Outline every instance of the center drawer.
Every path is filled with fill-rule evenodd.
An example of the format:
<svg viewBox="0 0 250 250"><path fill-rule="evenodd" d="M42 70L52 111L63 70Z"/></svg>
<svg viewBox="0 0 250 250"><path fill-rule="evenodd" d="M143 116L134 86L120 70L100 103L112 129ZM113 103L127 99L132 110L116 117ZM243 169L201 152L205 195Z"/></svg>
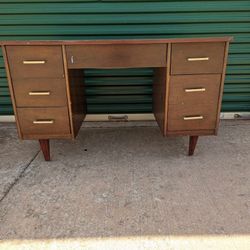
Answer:
<svg viewBox="0 0 250 250"><path fill-rule="evenodd" d="M18 120L20 125L20 129L24 139L34 139L35 137L39 137L39 139L46 138L51 138L64 137L70 134L70 129L68 111L66 107L61 107L59 108L17 108Z"/></svg>
<svg viewBox="0 0 250 250"><path fill-rule="evenodd" d="M36 79L19 79L13 80L13 86L15 97L17 107L42 107L65 106L67 105L66 86L65 79L41 78Z"/></svg>
<svg viewBox="0 0 250 250"><path fill-rule="evenodd" d="M117 44L112 45L70 45L66 46L67 60L69 68L113 68L136 67L161 67L166 66L166 62L167 44L123 44L125 45Z"/></svg>

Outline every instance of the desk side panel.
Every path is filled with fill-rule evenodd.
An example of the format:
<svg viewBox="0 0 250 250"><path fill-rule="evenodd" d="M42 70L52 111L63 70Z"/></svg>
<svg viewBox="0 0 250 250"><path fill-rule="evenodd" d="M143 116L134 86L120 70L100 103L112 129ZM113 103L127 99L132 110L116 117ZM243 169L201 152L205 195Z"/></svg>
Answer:
<svg viewBox="0 0 250 250"><path fill-rule="evenodd" d="M165 133L165 111L166 93L167 73L167 68L163 67L165 68L155 68L154 70L154 74L153 93L153 112L156 120L163 134Z"/></svg>
<svg viewBox="0 0 250 250"><path fill-rule="evenodd" d="M5 67L7 75L9 91L10 91L11 99L13 107L14 113L15 116L17 129L19 138L22 139L23 139L23 136L20 129L20 126L17 114L16 99L15 101L14 90L12 80L11 74L10 71L9 63L6 48L6 46L2 46L3 55Z"/></svg>
<svg viewBox="0 0 250 250"><path fill-rule="evenodd" d="M68 70L69 87L70 91L71 104L71 108L73 125L73 133L74 137L76 137L81 127L83 121L86 115L87 107L85 95L84 78L84 73L83 69L77 69L72 70Z"/></svg>

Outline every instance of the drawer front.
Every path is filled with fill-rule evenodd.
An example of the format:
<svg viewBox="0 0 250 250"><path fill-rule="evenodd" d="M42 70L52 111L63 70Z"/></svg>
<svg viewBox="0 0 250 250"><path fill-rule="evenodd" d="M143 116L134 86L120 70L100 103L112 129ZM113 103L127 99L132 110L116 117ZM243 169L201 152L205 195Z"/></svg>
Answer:
<svg viewBox="0 0 250 250"><path fill-rule="evenodd" d="M19 79L13 80L13 85L16 103L17 107L42 107L65 106L67 105L66 86L65 79L55 79L50 78L46 79Z"/></svg>
<svg viewBox="0 0 250 250"><path fill-rule="evenodd" d="M7 46L6 48L11 74L12 79L25 78L64 78L63 60L62 55L62 50L60 46Z"/></svg>
<svg viewBox="0 0 250 250"><path fill-rule="evenodd" d="M63 108L17 108L17 112L21 131L24 137L29 135L29 137L33 135L35 136L39 135L43 136L47 135L48 137L52 136L70 134L70 128L69 121L68 112L67 108L61 107Z"/></svg>
<svg viewBox="0 0 250 250"><path fill-rule="evenodd" d="M190 74L211 73L222 73L223 69L224 56L225 50L225 42L219 43L180 43L172 45L171 64L171 74Z"/></svg>
<svg viewBox="0 0 250 250"><path fill-rule="evenodd" d="M218 101L220 90L221 74L212 74L210 75L185 75L171 76L170 81L170 89L169 104L180 104L184 105L197 104L216 104Z"/></svg>
<svg viewBox="0 0 250 250"><path fill-rule="evenodd" d="M171 131L177 131L198 130L215 129L216 124L217 112L217 105L211 105L169 105L168 126L168 130Z"/></svg>
<svg viewBox="0 0 250 250"><path fill-rule="evenodd" d="M74 45L66 46L67 60L69 68L111 68L136 67L161 67L166 65L167 44L157 44L145 45L141 44L137 45L115 45Z"/></svg>

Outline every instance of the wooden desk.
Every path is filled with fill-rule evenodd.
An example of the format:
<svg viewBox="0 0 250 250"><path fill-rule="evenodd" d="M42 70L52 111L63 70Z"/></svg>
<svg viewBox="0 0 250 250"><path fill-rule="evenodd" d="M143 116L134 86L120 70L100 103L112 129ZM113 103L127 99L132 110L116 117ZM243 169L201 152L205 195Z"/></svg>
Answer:
<svg viewBox="0 0 250 250"><path fill-rule="evenodd" d="M39 140L45 159L50 161L49 139L60 138L70 139L76 137L86 114L86 104L84 92L84 68L120 68L153 67L155 74L153 86L153 109L156 120L163 135L190 135L189 156L194 153L197 140L199 135L217 135L219 121L229 42L233 39L229 37L222 37L220 38L167 39L141 40L108 40L86 41L4 41L0 42L2 46L8 78L9 86L16 119L19 137L23 139L34 139Z"/></svg>

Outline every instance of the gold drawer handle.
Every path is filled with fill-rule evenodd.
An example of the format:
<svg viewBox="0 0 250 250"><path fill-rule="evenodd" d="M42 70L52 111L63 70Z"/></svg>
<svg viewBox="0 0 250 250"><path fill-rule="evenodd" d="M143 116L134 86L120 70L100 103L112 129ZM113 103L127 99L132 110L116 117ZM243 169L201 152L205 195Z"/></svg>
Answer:
<svg viewBox="0 0 250 250"><path fill-rule="evenodd" d="M189 93L192 92L205 92L206 90L206 88L189 88L185 89L185 92Z"/></svg>
<svg viewBox="0 0 250 250"><path fill-rule="evenodd" d="M28 65L40 64L44 64L47 62L44 60L25 60L24 59L23 64Z"/></svg>
<svg viewBox="0 0 250 250"><path fill-rule="evenodd" d="M182 118L186 121L191 120L202 120L204 117L200 115L196 116L186 116Z"/></svg>
<svg viewBox="0 0 250 250"><path fill-rule="evenodd" d="M54 122L54 120L36 120L32 122L34 123L32 124L53 124Z"/></svg>
<svg viewBox="0 0 250 250"><path fill-rule="evenodd" d="M33 96L49 96L51 94L50 91L32 91L28 93L30 94L28 95Z"/></svg>
<svg viewBox="0 0 250 250"><path fill-rule="evenodd" d="M188 61L208 61L209 59L209 57L202 57L198 58L187 58Z"/></svg>

